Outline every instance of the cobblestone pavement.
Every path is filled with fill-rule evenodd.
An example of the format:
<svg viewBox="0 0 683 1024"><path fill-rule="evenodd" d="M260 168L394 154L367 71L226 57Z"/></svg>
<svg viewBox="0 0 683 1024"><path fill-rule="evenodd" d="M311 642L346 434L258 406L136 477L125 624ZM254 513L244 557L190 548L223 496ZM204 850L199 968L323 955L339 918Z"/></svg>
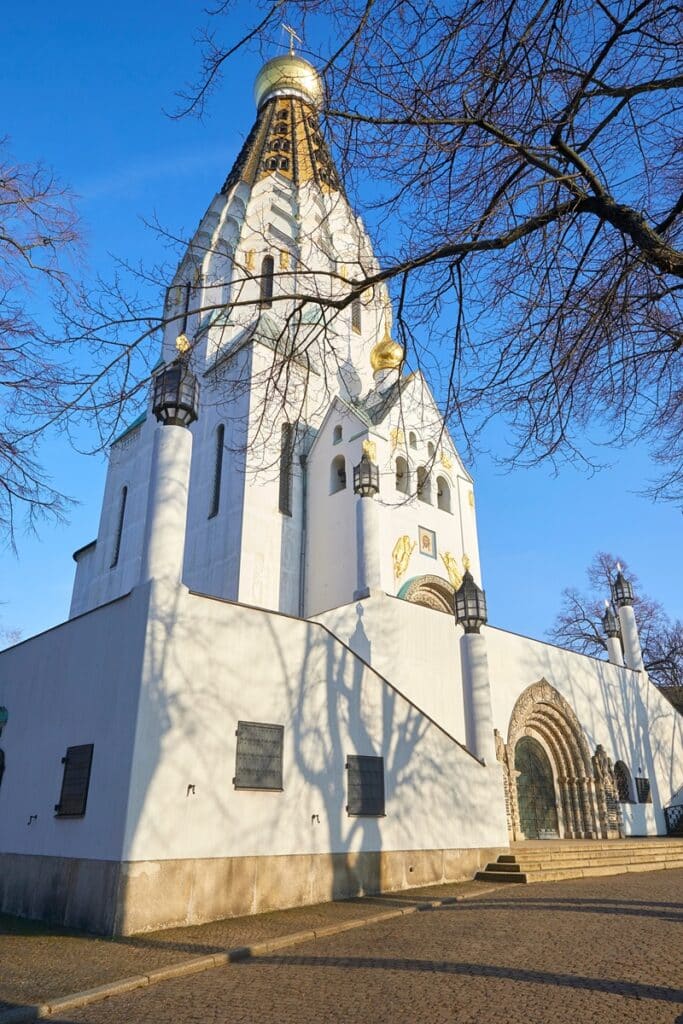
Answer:
<svg viewBox="0 0 683 1024"><path fill-rule="evenodd" d="M683 870L502 888L475 900L417 914L311 942L271 955L115 997L56 1019L62 1024L111 1024L125 1021L134 1024L221 1024L322 1021L349 1024L364 1022L485 1024L683 1024Z"/></svg>
<svg viewBox="0 0 683 1024"><path fill-rule="evenodd" d="M38 1003L188 959L270 939L283 935L374 915L383 910L412 904L435 898L445 898L489 891L490 884L467 882L457 884L439 885L388 894L221 921L199 926L172 929L113 940L0 915L0 1013L19 1004Z"/></svg>

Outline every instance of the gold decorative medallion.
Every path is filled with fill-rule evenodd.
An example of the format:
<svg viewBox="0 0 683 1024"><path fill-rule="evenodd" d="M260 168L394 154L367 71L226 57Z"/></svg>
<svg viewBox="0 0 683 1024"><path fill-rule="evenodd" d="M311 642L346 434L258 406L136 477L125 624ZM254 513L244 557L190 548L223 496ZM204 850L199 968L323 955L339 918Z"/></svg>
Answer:
<svg viewBox="0 0 683 1024"><path fill-rule="evenodd" d="M399 446L403 445L405 441L405 438L403 430L399 428L392 428L390 432L391 447L392 453Z"/></svg>
<svg viewBox="0 0 683 1024"><path fill-rule="evenodd" d="M176 340L175 345L176 350L182 355L188 352L191 348L191 342L183 332L177 336Z"/></svg>
<svg viewBox="0 0 683 1024"><path fill-rule="evenodd" d="M252 271L255 266L255 251L252 249L245 251L244 264L246 271Z"/></svg>
<svg viewBox="0 0 683 1024"><path fill-rule="evenodd" d="M473 508L475 507L475 500L474 495L472 490L470 490L468 495L468 499L470 507Z"/></svg>
<svg viewBox="0 0 683 1024"><path fill-rule="evenodd" d="M452 586L457 590L460 586L462 582L462 576L459 570L456 558L449 552L447 551L441 554L441 558L443 562Z"/></svg>
<svg viewBox="0 0 683 1024"><path fill-rule="evenodd" d="M279 266L281 270L289 270L290 266L290 252L287 250L280 250L279 259Z"/></svg>
<svg viewBox="0 0 683 1024"><path fill-rule="evenodd" d="M373 462L377 462L376 447L376 442L368 439L367 439L362 442L362 450L365 455Z"/></svg>
<svg viewBox="0 0 683 1024"><path fill-rule="evenodd" d="M409 561L416 546L416 542L411 540L408 535L403 535L397 539L392 552L392 556L394 571L394 575L397 580L401 578L405 573L408 567Z"/></svg>
<svg viewBox="0 0 683 1024"><path fill-rule="evenodd" d="M446 470L451 470L453 465L452 461L448 453L443 449L441 449L440 454L440 460L442 464Z"/></svg>

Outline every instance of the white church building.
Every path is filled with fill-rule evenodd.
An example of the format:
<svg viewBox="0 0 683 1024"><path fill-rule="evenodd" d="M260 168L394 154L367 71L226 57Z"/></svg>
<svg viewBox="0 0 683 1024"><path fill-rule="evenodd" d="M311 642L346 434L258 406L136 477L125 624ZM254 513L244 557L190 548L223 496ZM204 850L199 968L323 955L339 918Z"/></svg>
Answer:
<svg viewBox="0 0 683 1024"><path fill-rule="evenodd" d="M322 84L312 65L292 54L269 61L256 78L257 121L223 187L209 206L167 292L164 350L153 374L147 412L112 445L97 539L75 552L76 575L69 621L0 653L0 910L111 934L123 934L446 880L467 879L515 842L540 838L599 839L667 834L666 809L683 801L683 719L649 681L643 666L628 580L618 573L606 616L610 661L596 660L488 624L478 548L474 488L423 375L405 373L402 347L391 338L391 303L384 284L355 295L353 280L380 270L362 223L350 208L317 120Z"/></svg>

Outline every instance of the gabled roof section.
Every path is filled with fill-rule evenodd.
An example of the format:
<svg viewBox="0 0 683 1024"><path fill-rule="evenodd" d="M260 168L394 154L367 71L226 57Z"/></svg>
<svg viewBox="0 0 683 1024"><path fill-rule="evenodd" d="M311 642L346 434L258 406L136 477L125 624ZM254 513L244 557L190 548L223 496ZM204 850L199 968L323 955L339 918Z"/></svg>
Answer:
<svg viewBox="0 0 683 1024"><path fill-rule="evenodd" d="M428 383L420 370L401 378L385 391L373 390L360 399L355 399L349 404L363 421L372 427L377 428L385 421L404 395L414 387L422 389L424 399L431 404L435 415L443 424L443 434L449 441L456 459L464 476L471 481L471 476L465 467L447 428L445 422Z"/></svg>
<svg viewBox="0 0 683 1024"><path fill-rule="evenodd" d="M275 96L263 104L258 113L257 119L221 190L224 195L241 181L250 186L267 177L276 173L298 185L313 181L325 192L344 192L330 153L321 131L315 107L297 96Z"/></svg>

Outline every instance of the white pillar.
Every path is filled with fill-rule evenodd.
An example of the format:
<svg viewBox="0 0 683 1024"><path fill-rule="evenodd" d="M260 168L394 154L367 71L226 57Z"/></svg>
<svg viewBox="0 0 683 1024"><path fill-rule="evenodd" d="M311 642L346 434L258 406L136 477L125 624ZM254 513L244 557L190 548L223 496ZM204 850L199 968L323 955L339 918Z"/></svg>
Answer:
<svg viewBox="0 0 683 1024"><path fill-rule="evenodd" d="M468 749L487 764L492 765L496 763L496 758L488 664L485 637L479 633L465 632L460 641L463 681L466 711L466 736Z"/></svg>
<svg viewBox="0 0 683 1024"><path fill-rule="evenodd" d="M359 496L356 501L357 575L357 589L354 595L354 600L360 599L380 590L380 564L378 510L377 505L373 497L365 497Z"/></svg>
<svg viewBox="0 0 683 1024"><path fill-rule="evenodd" d="M608 635L606 640L607 644L608 658L610 663L617 666L623 666L624 664L621 642L618 636L610 636Z"/></svg>
<svg viewBox="0 0 683 1024"><path fill-rule="evenodd" d="M141 575L141 584L150 580L165 578L178 582L182 580L192 446L192 433L186 426L159 423L156 427L150 475Z"/></svg>
<svg viewBox="0 0 683 1024"><path fill-rule="evenodd" d="M624 649L624 659L627 667L637 671L644 671L644 666L640 642L634 611L631 604L623 604L618 608L618 612Z"/></svg>

